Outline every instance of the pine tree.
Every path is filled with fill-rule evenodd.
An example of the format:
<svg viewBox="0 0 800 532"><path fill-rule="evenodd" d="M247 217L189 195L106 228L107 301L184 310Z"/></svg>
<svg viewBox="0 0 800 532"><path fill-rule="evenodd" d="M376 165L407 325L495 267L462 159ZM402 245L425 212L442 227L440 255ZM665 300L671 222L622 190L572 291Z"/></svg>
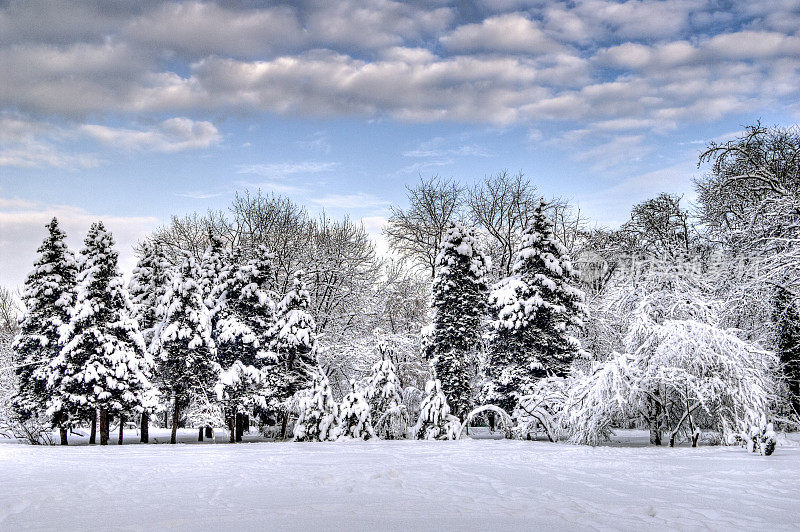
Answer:
<svg viewBox="0 0 800 532"><path fill-rule="evenodd" d="M276 358L276 362L270 369L270 384L275 402L282 404L292 397L296 392L309 386L312 375L317 369L316 351L317 347L316 322L308 311L310 297L302 278L302 271L295 274L292 288L277 306L275 323L269 334L272 339L271 350ZM285 417L282 431L285 435Z"/></svg>
<svg viewBox="0 0 800 532"><path fill-rule="evenodd" d="M399 439L404 438L409 424L407 411L400 396L401 387L392 358L392 350L382 342L378 347L381 359L373 365L371 374L367 382L365 396L371 407L373 423L377 436L383 439Z"/></svg>
<svg viewBox="0 0 800 532"><path fill-rule="evenodd" d="M210 229L208 232L209 243L198 266L197 280L200 286L206 306L213 310L216 302L208 299L217 296L218 296L227 275L234 272L238 264L231 259L231 254L226 252L224 243L221 238Z"/></svg>
<svg viewBox="0 0 800 532"><path fill-rule="evenodd" d="M165 294L171 282L171 273L172 269L160 243L147 240L142 243L141 250L141 257L133 271L129 285L129 291L140 330L148 347L152 340L159 321L157 313L160 298Z"/></svg>
<svg viewBox="0 0 800 532"><path fill-rule="evenodd" d="M433 286L433 304L435 311L432 336L428 353L437 378L441 381L442 389L455 415L464 417L470 409L473 399L471 382L476 373L477 354L480 350L482 322L485 314L487 291L486 274L489 259L479 250L473 231L456 222L450 225L444 236L440 252L436 260L436 275Z"/></svg>
<svg viewBox="0 0 800 532"><path fill-rule="evenodd" d="M38 250L39 256L26 280L22 296L25 312L20 322L20 330L13 344L17 366L16 371L19 387L12 403L16 415L23 421L44 414L47 409L49 365L59 354L59 328L69 322L69 312L74 302L77 266L73 254L66 246L64 232L59 228L57 218L53 219L47 226L48 235ZM62 417L61 412L57 412L51 422L63 428L61 443L65 443L68 419Z"/></svg>
<svg viewBox="0 0 800 532"><path fill-rule="evenodd" d="M294 428L294 436L296 441L334 441L340 436L339 415L339 407L333 397L328 379L320 370L313 373L311 388L300 397L299 404L300 413Z"/></svg>
<svg viewBox="0 0 800 532"><path fill-rule="evenodd" d="M151 356L149 350L159 321L158 310L159 303L171 283L172 268L163 251L161 244L156 241L145 240L142 246L141 257L133 271L129 286L129 291L133 305L134 316L137 321L146 345L148 347L147 356ZM146 444L149 440L149 417L154 409L147 409L141 414L140 429L140 441Z"/></svg>
<svg viewBox="0 0 800 532"><path fill-rule="evenodd" d="M269 387L269 363L274 361L274 356L269 350L275 311L274 294L269 289L272 272L272 256L263 245L257 249L254 257L246 264L237 267L235 273L229 275L222 286L222 299L226 302L220 310L215 329L219 365L223 368L217 387L217 396L226 403L229 417L248 414L255 408L266 410L270 407L272 398ZM242 439L239 433L236 439Z"/></svg>
<svg viewBox="0 0 800 532"><path fill-rule="evenodd" d="M152 362L145 354L145 345L137 323L133 317L133 306L118 269L113 237L106 230L101 221L92 225L85 240L85 247L81 252L76 301L71 313L70 323L61 329L63 348L52 364L54 380L57 384L50 409L54 412L68 412L72 424L94 415L94 409L100 410L101 445L108 442L108 415L115 415L121 419L132 414L141 414L150 399Z"/></svg>
<svg viewBox="0 0 800 532"><path fill-rule="evenodd" d="M173 415L171 443L175 443L180 410L192 402L205 403L212 394L220 370L216 358L216 348L212 335L211 313L204 303L201 286L198 282L199 270L194 259L188 255L178 272L174 275L170 286L160 302L158 313L162 318L156 329L151 350L157 362L159 377L165 392L170 394L173 400Z"/></svg>
<svg viewBox="0 0 800 532"><path fill-rule="evenodd" d="M777 327L777 350L788 387L790 405L796 416L800 416L800 311L797 300L792 298L792 294L785 288L779 286L775 299L775 320Z"/></svg>
<svg viewBox="0 0 800 532"><path fill-rule="evenodd" d="M364 395L356 386L355 381L351 381L351 390L343 399L339 409L339 418L340 438L349 438L365 440L375 437L375 432L372 425L371 411L370 406L365 399Z"/></svg>
<svg viewBox="0 0 800 532"><path fill-rule="evenodd" d="M574 286L578 280L578 273L573 269L565 248L555 240L551 223L545 214L546 203L542 201L535 211L532 223L524 231L511 275L494 286L489 298L490 315L491 319L485 375L481 396L484 403L497 405L510 413L517 407L520 397L531 392L537 380L550 376L566 376L573 360L580 352L580 343L568 333L570 327L581 326L585 311L583 292Z"/></svg>
<svg viewBox="0 0 800 532"><path fill-rule="evenodd" d="M426 382L426 395L421 404L420 414L417 423L413 429L416 439L425 440L449 440L457 438L460 428L460 424L457 418L450 414L450 408L440 382L438 379Z"/></svg>

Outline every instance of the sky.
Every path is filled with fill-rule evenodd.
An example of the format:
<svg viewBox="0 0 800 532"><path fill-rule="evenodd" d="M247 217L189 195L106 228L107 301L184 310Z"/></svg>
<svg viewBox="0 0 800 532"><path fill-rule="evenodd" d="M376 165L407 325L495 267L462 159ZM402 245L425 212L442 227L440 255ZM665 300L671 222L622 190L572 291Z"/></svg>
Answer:
<svg viewBox="0 0 800 532"><path fill-rule="evenodd" d="M90 223L102 218L119 242L121 265L128 272L135 262L131 245L176 214L227 208L237 190L284 194L315 211L361 219L376 239L392 205L406 205L406 186L433 175L453 178L467 186L499 171L523 172L545 196L570 199L594 225L615 226L625 221L633 204L665 191L684 195L691 204L698 155L709 141L734 138L747 124L792 125L800 118L800 0L755 1L656 0L478 0L470 1L312 0L293 2L22 1L0 2L0 286L19 287L30 269L50 218L57 215L77 251Z"/></svg>

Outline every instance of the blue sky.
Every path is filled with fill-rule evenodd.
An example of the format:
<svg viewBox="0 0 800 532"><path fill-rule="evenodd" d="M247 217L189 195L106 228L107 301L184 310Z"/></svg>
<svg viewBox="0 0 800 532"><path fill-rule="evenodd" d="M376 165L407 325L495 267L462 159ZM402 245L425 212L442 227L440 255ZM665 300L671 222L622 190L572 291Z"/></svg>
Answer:
<svg viewBox="0 0 800 532"><path fill-rule="evenodd" d="M89 222L102 217L117 236L125 269L134 263L130 245L173 215L227 206L236 190L249 188L285 194L315 210L361 218L376 236L391 204L405 203L405 185L436 173L468 184L500 170L525 173L545 195L571 198L594 223L611 226L624 221L633 204L663 191L686 194L689 201L698 152L710 139L727 139L755 120L782 125L797 123L800 109L800 1L742 2L699 0L582 0L566 2L512 0L400 2L369 0L281 2L54 2L0 2L0 169L0 284L17 286L25 276L49 216L59 215L77 249Z"/></svg>

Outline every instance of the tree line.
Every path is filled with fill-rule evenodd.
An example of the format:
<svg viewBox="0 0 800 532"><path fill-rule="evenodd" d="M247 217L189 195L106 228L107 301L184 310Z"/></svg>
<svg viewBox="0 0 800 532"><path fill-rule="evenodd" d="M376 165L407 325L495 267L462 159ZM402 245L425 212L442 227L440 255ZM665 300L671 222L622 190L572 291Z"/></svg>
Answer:
<svg viewBox="0 0 800 532"><path fill-rule="evenodd" d="M740 138L706 147L699 161L708 171L696 181L699 204L688 210L680 197L664 193L633 207L630 220L617 229L593 228L569 202L558 198L544 201L528 178L503 172L468 188L435 176L409 188L407 208L394 207L384 231L394 255L378 258L362 226L347 219L315 218L285 197L238 194L229 211L176 218L139 245L140 261L128 286L121 283L111 237L100 224L94 225L76 262L54 221L23 295L26 309L15 345L15 378L21 385L13 403L17 417L42 410L64 435L72 425L100 423L101 441L108 439L107 419L139 419L144 436L150 416L171 415L172 434L181 423L199 428L227 425L234 440L253 419L285 436L292 420L296 439L355 437L394 434L454 437L461 423L479 415L493 424L496 414L522 437L542 431L547 437L594 444L607 437L612 427L631 424L650 428L652 444L683 439L696 445L704 431L745 435L775 419L788 427L797 422L800 325L798 321L799 136L796 128L768 128L756 123Z"/></svg>

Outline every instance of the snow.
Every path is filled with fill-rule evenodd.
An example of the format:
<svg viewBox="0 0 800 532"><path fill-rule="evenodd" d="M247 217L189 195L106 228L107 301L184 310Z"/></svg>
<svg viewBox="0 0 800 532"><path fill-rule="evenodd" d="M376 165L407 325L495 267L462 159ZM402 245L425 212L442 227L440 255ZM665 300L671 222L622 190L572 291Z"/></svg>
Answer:
<svg viewBox="0 0 800 532"><path fill-rule="evenodd" d="M70 530L95 526L133 530L280 529L299 530L499 529L510 528L569 530L600 529L645 530L684 529L796 530L800 489L800 448L780 446L770 458L751 454L738 447L658 448L645 446L646 432L623 431L624 446L587 447L541 442L481 439L454 441L352 441L340 443L264 443L226 444L39 447L0 444L0 529ZM196 438L196 431L181 431L182 439ZM160 441L169 440L166 431L154 430ZM129 431L130 442L136 439L135 431Z"/></svg>

